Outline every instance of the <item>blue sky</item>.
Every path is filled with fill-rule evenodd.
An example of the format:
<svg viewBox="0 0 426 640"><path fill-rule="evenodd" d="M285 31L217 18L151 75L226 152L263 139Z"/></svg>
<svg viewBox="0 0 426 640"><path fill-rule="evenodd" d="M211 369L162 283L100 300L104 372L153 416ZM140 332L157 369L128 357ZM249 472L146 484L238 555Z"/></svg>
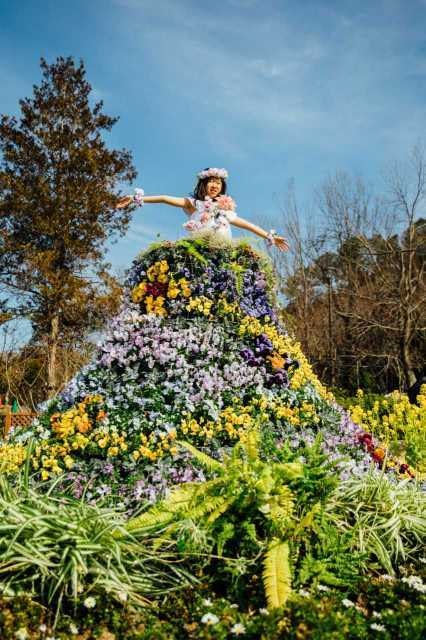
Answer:
<svg viewBox="0 0 426 640"><path fill-rule="evenodd" d="M189 0L0 0L0 113L17 114L19 98L32 94L32 85L40 82L39 56L51 62L59 55L83 58L96 99L104 99L106 114L121 116L110 137L110 145L131 149L139 174L137 182L148 193L188 194L193 185L195 172L206 166L226 167L230 174L230 193L237 199L239 214L255 222L279 216L279 202L289 179L294 178L300 200L309 201L315 188L336 169L348 170L378 185L383 167L391 158L405 158L413 144L425 136L426 113L426 0L260 0L223 0L219 3ZM183 214L176 209L155 205L136 212L128 234L111 247L110 258L117 269L128 266L132 257L159 234L171 240L182 235Z"/></svg>

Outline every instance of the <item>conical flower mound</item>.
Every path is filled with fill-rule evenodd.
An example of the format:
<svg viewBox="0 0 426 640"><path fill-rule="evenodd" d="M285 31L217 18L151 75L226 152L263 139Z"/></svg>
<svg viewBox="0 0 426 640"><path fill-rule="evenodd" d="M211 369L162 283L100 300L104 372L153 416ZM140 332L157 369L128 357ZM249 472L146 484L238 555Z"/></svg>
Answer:
<svg viewBox="0 0 426 640"><path fill-rule="evenodd" d="M141 499L156 500L173 484L204 479L203 472L192 465L190 455L176 444L183 439L217 458L257 427L262 435L264 455L273 458L278 447L287 446L295 450L313 442L321 434L322 447L334 458L341 458L342 474L359 473L372 463L359 429L334 403L313 373L299 347L280 325L270 262L245 244L211 247L199 240L185 240L175 243L162 243L152 247L135 261L128 275L125 299L121 312L111 323L92 363L78 374L31 428L12 434L11 443L0 451L0 463L7 471L15 471L30 454L32 467L44 480L66 471L77 496L86 488L86 496L95 501L98 495L118 494L131 510ZM29 439L35 440L35 445L28 449Z"/></svg>

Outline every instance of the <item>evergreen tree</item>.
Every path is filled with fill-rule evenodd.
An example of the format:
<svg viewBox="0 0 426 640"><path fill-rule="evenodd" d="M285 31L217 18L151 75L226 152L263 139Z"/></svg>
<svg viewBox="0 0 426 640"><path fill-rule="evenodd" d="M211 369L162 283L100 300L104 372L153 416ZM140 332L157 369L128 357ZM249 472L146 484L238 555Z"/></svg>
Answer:
<svg viewBox="0 0 426 640"><path fill-rule="evenodd" d="M131 181L137 176L129 150L110 150L101 136L103 132L109 132L118 119L104 114L102 101L92 106L90 102L91 87L87 80L83 62L76 64L72 58L59 57L52 65L41 59L42 79L40 86L33 86L33 96L20 101L21 119L4 115L0 119L0 147L2 154L0 169L0 282L15 294L15 312L31 319L34 339L47 345L49 390L57 387L58 350L65 342L81 338L105 316L118 297L117 284L108 274L107 267L103 262L106 240L116 233L124 234L131 216L129 210L116 210L116 188L119 183Z"/></svg>

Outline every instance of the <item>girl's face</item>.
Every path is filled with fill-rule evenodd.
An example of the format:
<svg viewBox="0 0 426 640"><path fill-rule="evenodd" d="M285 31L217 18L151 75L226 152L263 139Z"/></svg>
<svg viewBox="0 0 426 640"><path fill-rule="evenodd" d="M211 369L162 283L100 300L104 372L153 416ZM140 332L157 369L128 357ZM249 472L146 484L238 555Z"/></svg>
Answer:
<svg viewBox="0 0 426 640"><path fill-rule="evenodd" d="M206 186L206 195L211 198L214 198L221 194L222 188L222 182L221 178L217 177L212 177L208 179Z"/></svg>

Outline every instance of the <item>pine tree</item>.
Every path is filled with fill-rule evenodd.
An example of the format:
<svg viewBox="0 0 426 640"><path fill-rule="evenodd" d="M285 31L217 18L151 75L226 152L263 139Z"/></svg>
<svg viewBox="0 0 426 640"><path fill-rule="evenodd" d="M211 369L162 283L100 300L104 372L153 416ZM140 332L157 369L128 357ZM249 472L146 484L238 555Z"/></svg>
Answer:
<svg viewBox="0 0 426 640"><path fill-rule="evenodd" d="M55 390L57 381L58 350L64 342L81 338L104 316L117 298L117 283L108 275L107 266L103 262L106 240L116 233L123 234L129 223L130 211L115 209L116 196L114 192L119 183L131 181L137 176L129 150L110 150L101 136L103 132L109 132L118 119L104 114L102 101L92 106L90 100L91 86L87 81L83 61L77 65L72 58L59 57L52 65L41 59L42 83L33 87L33 97L20 100L21 119L4 115L0 119L0 147L2 154L0 169L0 282L14 294L15 312L31 319L34 339L47 345L49 390Z"/></svg>

